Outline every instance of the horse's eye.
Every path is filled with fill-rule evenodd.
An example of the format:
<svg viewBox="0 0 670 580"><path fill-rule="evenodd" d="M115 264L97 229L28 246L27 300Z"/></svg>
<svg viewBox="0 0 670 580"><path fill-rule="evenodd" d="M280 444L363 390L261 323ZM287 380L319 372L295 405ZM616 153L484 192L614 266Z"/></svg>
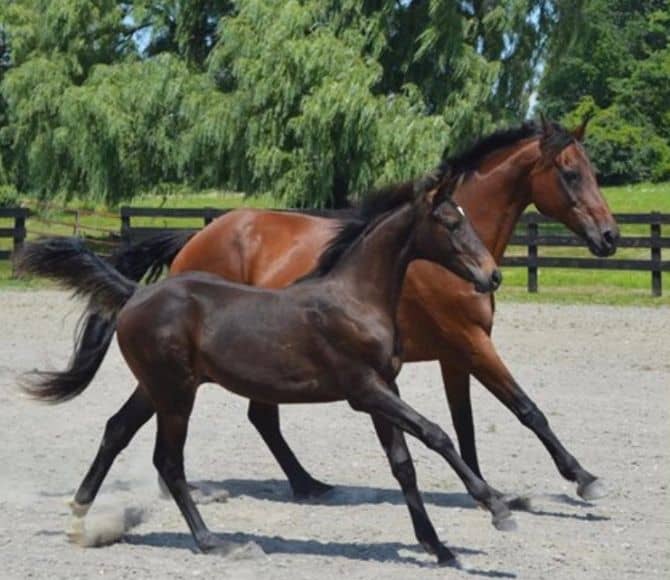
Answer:
<svg viewBox="0 0 670 580"><path fill-rule="evenodd" d="M576 170L565 169L561 171L562 177L568 185L575 185L579 181L580 175Z"/></svg>

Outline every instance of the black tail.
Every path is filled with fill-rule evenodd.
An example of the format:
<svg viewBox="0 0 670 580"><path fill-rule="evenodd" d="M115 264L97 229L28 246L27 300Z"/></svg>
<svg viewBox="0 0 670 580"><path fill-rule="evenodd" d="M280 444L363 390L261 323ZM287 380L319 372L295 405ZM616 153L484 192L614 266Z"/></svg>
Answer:
<svg viewBox="0 0 670 580"><path fill-rule="evenodd" d="M117 270L132 280L139 281L147 274L147 283L155 282L160 276L164 268L168 268L178 253L196 233L188 230L181 232L169 232L160 234L134 245L126 245L112 255L111 262Z"/></svg>
<svg viewBox="0 0 670 580"><path fill-rule="evenodd" d="M47 401L60 402L74 397L82 392L92 380L101 364L112 340L115 330L115 317L102 314L96 304L90 303L82 316L73 354L65 371L49 372L36 372L29 391L36 397ZM194 234L194 231L162 233L136 245L126 245L115 253L109 260L119 273L132 280L139 281L146 275L148 283L157 280L164 268L169 267L176 255Z"/></svg>
<svg viewBox="0 0 670 580"><path fill-rule="evenodd" d="M115 268L88 250L79 238L50 238L26 245L16 260L17 271L54 279L64 286L74 290L76 295L89 297L88 312L95 312L96 321L87 320L86 326L77 338L76 353L67 370L60 372L37 372L35 378L27 388L28 392L37 398L53 402L65 401L79 394L88 386L98 369L111 342L115 327L114 321L118 312L134 293L138 287L137 283L120 274Z"/></svg>

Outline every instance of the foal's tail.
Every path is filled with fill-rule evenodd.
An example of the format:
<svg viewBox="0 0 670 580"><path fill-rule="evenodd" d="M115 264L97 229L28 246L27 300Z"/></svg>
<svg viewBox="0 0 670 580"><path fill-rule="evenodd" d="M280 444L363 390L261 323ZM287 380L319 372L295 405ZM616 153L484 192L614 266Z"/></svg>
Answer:
<svg viewBox="0 0 670 580"><path fill-rule="evenodd" d="M90 383L101 364L110 344L115 328L115 319L117 314L138 288L138 284L124 276L111 265L86 248L79 238L51 238L27 244L16 260L16 266L20 272L51 278L68 288L73 289L76 295L89 297L88 313L94 312L96 317L93 323L88 324L78 336L75 355L64 372L34 372L34 378L25 389L36 398L52 402L61 402L79 395Z"/></svg>

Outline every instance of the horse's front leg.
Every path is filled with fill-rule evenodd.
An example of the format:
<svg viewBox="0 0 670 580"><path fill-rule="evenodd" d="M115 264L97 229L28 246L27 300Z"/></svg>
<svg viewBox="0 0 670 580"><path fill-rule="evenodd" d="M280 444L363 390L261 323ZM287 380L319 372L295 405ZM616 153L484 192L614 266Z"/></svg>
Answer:
<svg viewBox="0 0 670 580"><path fill-rule="evenodd" d="M248 417L265 442L289 480L295 499L305 499L318 497L334 488L329 485L321 482L312 477L304 468L295 456L281 433L279 417L279 409L277 405L268 404L250 401L248 409Z"/></svg>
<svg viewBox="0 0 670 580"><path fill-rule="evenodd" d="M596 477L584 469L573 455L569 453L552 430L544 414L516 382L496 351L494 346L488 335L481 333L473 343L472 374L497 398L514 413L521 423L535 433L552 457L561 475L568 480L576 482L578 495L587 500L597 499L605 495L605 489Z"/></svg>
<svg viewBox="0 0 670 580"><path fill-rule="evenodd" d="M389 461L393 475L401 487L412 521L416 538L426 551L437 556L439 563L457 565L456 557L439 539L426 511L417 485L414 465L402 431L393 426L389 421L378 416L373 418L376 433Z"/></svg>
<svg viewBox="0 0 670 580"><path fill-rule="evenodd" d="M492 521L495 527L502 530L514 529L515 525L510 512L498 493L472 471L459 455L447 434L436 424L428 420L408 405L376 374L366 378L359 387L349 393L348 401L355 410L364 411L376 418L382 417L399 429L416 437L428 447L441 455L456 472L473 498L488 509L492 514Z"/></svg>

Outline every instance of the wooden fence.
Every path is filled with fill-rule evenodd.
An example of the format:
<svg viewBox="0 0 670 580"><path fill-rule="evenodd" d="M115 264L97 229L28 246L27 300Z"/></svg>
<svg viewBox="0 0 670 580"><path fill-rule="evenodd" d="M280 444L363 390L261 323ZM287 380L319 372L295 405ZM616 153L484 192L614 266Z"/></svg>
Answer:
<svg viewBox="0 0 670 580"><path fill-rule="evenodd" d="M30 210L26 208L0 208L0 218L13 220L13 227L0 227L0 238L12 238L12 250L4 250L0 249L0 259L9 259L12 253L18 251L21 247L26 237L26 220L30 214Z"/></svg>
<svg viewBox="0 0 670 580"><path fill-rule="evenodd" d="M541 233L540 226L544 224L555 229L557 222L538 213L528 213L523 215L510 244L514 246L523 246L528 250L525 256L504 257L501 265L511 267L526 267L528 272L527 283L529 293L538 292L538 268L606 269L613 270L646 271L651 272L651 287L653 296L662 296L662 271L670 271L670 261L661 260L661 248L670 248L670 237L661 236L661 224L670 224L670 215L653 212L645 214L615 214L618 224L645 224L650 226L650 234L646 236L623 236L619 239L618 248L650 248L650 258L646 260L641 259L566 257L539 257L539 247L585 247L584 242L577 236L568 232L562 225L560 233L553 232ZM211 208L193 209L165 209L121 207L122 237L129 242L143 240L163 229L154 227L132 227L131 217L188 218L201 218L205 226L227 210Z"/></svg>
<svg viewBox="0 0 670 580"><path fill-rule="evenodd" d="M519 234L519 227L511 241L512 246L524 246L528 249L526 256L513 256L503 258L502 266L525 267L528 271L527 286L530 293L538 292L538 268L607 269L612 270L645 271L651 272L651 287L653 296L662 296L662 279L661 272L670 271L670 261L661 259L661 248L670 248L670 237L661 236L661 225L670 223L670 215L657 212L642 214L614 214L618 224L641 224L650 226L649 236L622 236L617 243L618 248L650 248L650 259L637 259L578 257L542 257L538 256L540 247L585 247L584 242L574 234L566 233L564 227L561 233L540 233L540 224L557 224L553 220L536 213L529 213L522 216L520 228L525 226L526 232Z"/></svg>
<svg viewBox="0 0 670 580"><path fill-rule="evenodd" d="M649 259L603 258L566 256L556 257L539 256L540 247L585 247L584 242L576 236L566 231L564 227L557 228L557 222L536 213L524 213L510 244L514 247L525 247L526 255L505 256L501 265L509 267L525 267L528 273L528 292L538 292L538 271L542 268L563 268L644 271L650 272L652 294L659 297L662 293L662 272L670 272L670 260L662 260L662 248L670 248L670 237L662 235L661 226L670 224L670 214L653 212L642 214L614 214L618 224L649 225L649 235L626 235L621 237L618 243L619 248L649 248ZM127 242L137 242L169 229L194 229L137 226L132 223L132 218L200 219L204 227L220 215L230 210L213 208L144 208L122 207L120 211L121 227L121 238ZM0 228L0 237L12 237L14 250L19 248L26 236L26 220L30 213L28 209L17 208L13 209L0 209L0 218L14 218L14 228ZM8 259L11 251L0 251L0 259Z"/></svg>

